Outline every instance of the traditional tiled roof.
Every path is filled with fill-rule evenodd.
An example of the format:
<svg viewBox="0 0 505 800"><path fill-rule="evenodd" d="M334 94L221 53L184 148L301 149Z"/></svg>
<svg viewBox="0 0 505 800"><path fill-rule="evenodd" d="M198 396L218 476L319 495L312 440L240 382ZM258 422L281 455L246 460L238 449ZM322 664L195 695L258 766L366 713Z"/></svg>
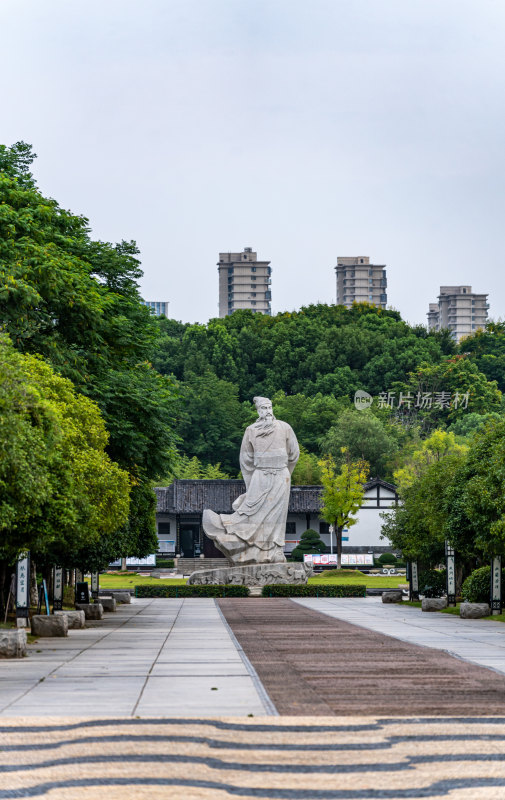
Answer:
<svg viewBox="0 0 505 800"><path fill-rule="evenodd" d="M158 513L186 514L201 514L206 507L218 513L232 513L232 503L245 491L245 483L241 480L219 480L176 480L169 486L156 488ZM317 485L291 486L288 513L319 513L321 505L322 487ZM378 478L374 478L365 484L365 489L370 489L378 485L395 492L397 487Z"/></svg>

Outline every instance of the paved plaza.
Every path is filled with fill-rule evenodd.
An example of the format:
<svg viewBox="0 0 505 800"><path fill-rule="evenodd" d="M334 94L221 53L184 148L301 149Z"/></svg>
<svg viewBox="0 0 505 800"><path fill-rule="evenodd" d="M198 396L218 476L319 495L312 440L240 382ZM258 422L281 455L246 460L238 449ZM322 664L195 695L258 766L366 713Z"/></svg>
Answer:
<svg viewBox="0 0 505 800"><path fill-rule="evenodd" d="M367 629L413 644L442 650L471 663L505 673L505 625L489 620L461 619L456 615L428 612L422 612L419 608L400 604L383 605L380 598L308 598L294 600L300 605Z"/></svg>
<svg viewBox="0 0 505 800"><path fill-rule="evenodd" d="M87 800L106 790L107 800L260 798L286 800L441 798L484 800L505 798L505 657L503 625L494 622L464 621L450 615L426 614L412 607L387 606L375 599L199 599L140 599L82 630L71 630L64 639L41 639L30 646L27 659L0 662L0 799L49 796L52 800Z"/></svg>
<svg viewBox="0 0 505 800"><path fill-rule="evenodd" d="M30 646L28 658L18 661L0 661L0 716L39 715L108 715L120 716L213 715L239 715L275 713L258 680L213 600L141 599L127 605L119 605L117 613L109 614L99 623L89 623L85 630L70 630L67 638L39 639L36 645Z"/></svg>

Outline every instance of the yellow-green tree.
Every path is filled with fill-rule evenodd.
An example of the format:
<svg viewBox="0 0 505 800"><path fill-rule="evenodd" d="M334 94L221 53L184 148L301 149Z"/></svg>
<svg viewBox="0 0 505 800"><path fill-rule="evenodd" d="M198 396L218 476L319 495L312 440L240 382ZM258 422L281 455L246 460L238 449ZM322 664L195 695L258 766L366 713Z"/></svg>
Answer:
<svg viewBox="0 0 505 800"><path fill-rule="evenodd" d="M69 380L60 378L41 357L20 354L14 348L6 335L0 337L0 473L0 527L5 558L14 558L19 550L30 549L42 558L70 566L76 565L75 555L84 548L99 544L103 536L112 536L128 518L130 483L128 474L112 461L105 451L108 435L98 407L93 401L77 393Z"/></svg>
<svg viewBox="0 0 505 800"><path fill-rule="evenodd" d="M457 442L454 433L436 429L428 438L418 444L416 448L406 456L403 466L394 472L394 480L399 489L401 496L425 473L431 465L441 462L449 455L463 456L468 451L468 447Z"/></svg>
<svg viewBox="0 0 505 800"><path fill-rule="evenodd" d="M337 559L337 568L341 569L342 541L342 532L344 527L350 527L357 522L356 516L362 504L364 492L364 485L368 478L369 470L367 462L360 460L352 462L345 447L341 449L345 459L338 472L333 457L328 455L318 462L321 469L321 481L323 488L320 517L333 526L336 533Z"/></svg>

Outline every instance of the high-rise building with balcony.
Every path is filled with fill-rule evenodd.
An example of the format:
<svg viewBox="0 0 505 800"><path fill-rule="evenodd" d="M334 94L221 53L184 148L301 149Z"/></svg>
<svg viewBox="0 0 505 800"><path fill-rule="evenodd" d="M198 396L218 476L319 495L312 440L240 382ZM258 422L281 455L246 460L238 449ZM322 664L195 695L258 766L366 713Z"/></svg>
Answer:
<svg viewBox="0 0 505 800"><path fill-rule="evenodd" d="M144 301L143 302L151 311L154 315L159 316L163 315L168 318L168 310L169 302L165 301Z"/></svg>
<svg viewBox="0 0 505 800"><path fill-rule="evenodd" d="M224 317L240 309L250 309L254 311L269 315L271 314L271 269L269 261L258 261L257 253L247 246L241 253L219 253L218 271L219 275L219 316Z"/></svg>
<svg viewBox="0 0 505 800"><path fill-rule="evenodd" d="M350 308L354 302L367 302L385 309L387 302L387 281L385 265L370 264L370 257L360 256L358 257L338 257L336 266L337 304Z"/></svg>
<svg viewBox="0 0 505 800"><path fill-rule="evenodd" d="M429 303L428 322L429 329L440 330L448 327L454 339L458 342L464 337L472 334L477 330L485 327L488 317L488 311L487 294L477 294L472 292L472 286L441 286L437 303Z"/></svg>

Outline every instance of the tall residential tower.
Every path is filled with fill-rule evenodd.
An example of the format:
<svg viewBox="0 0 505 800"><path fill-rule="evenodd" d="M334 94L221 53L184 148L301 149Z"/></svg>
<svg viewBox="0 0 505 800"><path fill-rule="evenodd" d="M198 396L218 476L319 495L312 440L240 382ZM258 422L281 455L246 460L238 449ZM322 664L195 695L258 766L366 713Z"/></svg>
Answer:
<svg viewBox="0 0 505 800"><path fill-rule="evenodd" d="M270 288L271 278L271 269L269 261L257 261L257 253L247 246L241 253L219 253L218 271L219 275L219 316L224 317L240 309L250 309L267 315L271 315L271 292Z"/></svg>
<svg viewBox="0 0 505 800"><path fill-rule="evenodd" d="M350 308L354 302L364 302L371 303L381 308L386 308L387 300L386 290L387 286L387 281L385 265L370 264L370 257L361 256L357 257L337 257L336 275L337 293L337 304Z"/></svg>
<svg viewBox="0 0 505 800"><path fill-rule="evenodd" d="M471 335L477 330L485 327L488 315L487 294L477 294L472 292L472 286L441 286L437 303L429 303L428 322L429 329L440 330L447 327L451 332L452 337L458 342L465 336Z"/></svg>

